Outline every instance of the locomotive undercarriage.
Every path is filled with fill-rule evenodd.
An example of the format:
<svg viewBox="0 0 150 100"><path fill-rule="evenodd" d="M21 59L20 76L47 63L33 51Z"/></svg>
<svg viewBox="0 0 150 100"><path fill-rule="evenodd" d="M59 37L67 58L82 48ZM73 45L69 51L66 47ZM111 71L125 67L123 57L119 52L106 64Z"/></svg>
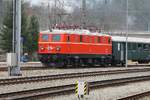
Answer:
<svg viewBox="0 0 150 100"><path fill-rule="evenodd" d="M112 59L111 55L99 55L91 54L87 55L86 53L86 55L76 54L71 55L65 54L61 55L63 54L59 55L61 54L41 54L43 55L39 55L39 58L42 63L46 66L51 67L61 67L74 66L72 67L87 66L91 67L94 66L108 66L112 64Z"/></svg>

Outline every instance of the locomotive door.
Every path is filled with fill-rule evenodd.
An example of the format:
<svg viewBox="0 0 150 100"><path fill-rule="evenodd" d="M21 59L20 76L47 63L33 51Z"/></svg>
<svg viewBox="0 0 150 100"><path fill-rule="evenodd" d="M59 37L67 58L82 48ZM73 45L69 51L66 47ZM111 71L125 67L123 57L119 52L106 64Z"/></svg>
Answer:
<svg viewBox="0 0 150 100"><path fill-rule="evenodd" d="M70 41L71 43L70 35L67 35L67 46L66 44L67 51L65 52L71 53L70 44L71 44Z"/></svg>

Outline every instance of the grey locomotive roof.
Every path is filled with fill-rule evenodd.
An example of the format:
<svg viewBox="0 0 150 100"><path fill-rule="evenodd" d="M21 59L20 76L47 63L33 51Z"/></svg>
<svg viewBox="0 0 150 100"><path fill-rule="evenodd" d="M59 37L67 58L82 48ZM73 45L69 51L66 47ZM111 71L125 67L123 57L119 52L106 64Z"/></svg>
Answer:
<svg viewBox="0 0 150 100"><path fill-rule="evenodd" d="M142 38L132 37L128 37L127 40L128 42L137 43L149 43L150 45L150 39L146 38ZM118 36L112 36L112 41L125 42L126 42L126 37Z"/></svg>
<svg viewBox="0 0 150 100"><path fill-rule="evenodd" d="M53 29L51 33L49 30L43 31L40 32L44 34L48 34L53 33L51 34L56 34L60 33L61 34L65 33L69 34L73 34L76 33L74 34L85 35L90 35L103 36L109 36L109 35L101 33L95 32L94 33L89 31L90 30L84 30L80 29L70 30L72 29L68 30L64 30L54 29L54 31Z"/></svg>

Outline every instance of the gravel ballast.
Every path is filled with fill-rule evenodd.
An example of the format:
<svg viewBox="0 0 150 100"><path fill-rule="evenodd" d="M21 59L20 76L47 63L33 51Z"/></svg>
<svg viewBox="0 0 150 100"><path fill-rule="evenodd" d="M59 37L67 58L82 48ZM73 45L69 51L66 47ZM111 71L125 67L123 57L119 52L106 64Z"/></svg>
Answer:
<svg viewBox="0 0 150 100"><path fill-rule="evenodd" d="M109 68L107 67L105 68L72 68L68 69L70 68L66 69L61 69L55 68L57 69L52 68L50 69L36 70L25 70L21 71L23 77L28 76L32 76L47 75L61 74L68 73L74 73L85 72L100 71L105 71L114 70L118 70L133 69L139 69L146 68L150 68L150 67L131 67L127 68L123 67L113 67ZM0 74L0 78L10 78L15 76L8 76L8 72L6 71L1 71Z"/></svg>
<svg viewBox="0 0 150 100"><path fill-rule="evenodd" d="M32 89L40 88L45 87L56 86L61 85L74 84L77 80L80 81L96 81L105 80L119 78L133 77L138 76L146 75L150 75L150 72L139 72L137 73L127 73L121 74L105 75L97 76L85 77L81 78L65 79L56 80L48 81L38 82L32 83L28 83L13 85L0 86L0 93L4 93L9 92L18 91Z"/></svg>
<svg viewBox="0 0 150 100"><path fill-rule="evenodd" d="M83 100L117 100L117 99L125 97L131 95L138 94L143 92L150 91L150 81L145 81L143 82L132 83L124 85L123 85L112 87L110 87L102 88L90 91L90 94L84 97L86 98L82 99ZM72 95L65 95L57 96L41 99L39 100L78 100L77 96L74 94L70 94ZM150 100L150 99L147 95L147 97L144 98L144 97L140 99L136 99L139 100Z"/></svg>

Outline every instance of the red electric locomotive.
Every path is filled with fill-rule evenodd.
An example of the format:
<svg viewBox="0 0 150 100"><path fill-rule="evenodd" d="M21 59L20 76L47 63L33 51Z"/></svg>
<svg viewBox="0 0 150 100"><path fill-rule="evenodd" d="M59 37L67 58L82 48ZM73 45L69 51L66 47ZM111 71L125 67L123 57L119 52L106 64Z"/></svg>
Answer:
<svg viewBox="0 0 150 100"><path fill-rule="evenodd" d="M53 30L52 32L48 31L40 32L39 36L38 47L39 47L38 52L40 61L45 65L50 66L60 66L71 65L75 66L82 65L91 65L95 64L100 65L109 64L111 63L112 51L112 41L111 36L98 33L91 33L90 31L86 30Z"/></svg>

